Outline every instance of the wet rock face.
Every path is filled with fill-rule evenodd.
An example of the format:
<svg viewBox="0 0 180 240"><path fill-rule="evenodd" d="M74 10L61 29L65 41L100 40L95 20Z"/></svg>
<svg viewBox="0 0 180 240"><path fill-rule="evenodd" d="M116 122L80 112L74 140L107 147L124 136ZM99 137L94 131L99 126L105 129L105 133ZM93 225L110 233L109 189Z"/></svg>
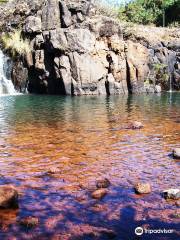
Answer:
<svg viewBox="0 0 180 240"><path fill-rule="evenodd" d="M29 0L23 1L16 0L16 5L14 15L9 17L8 30L12 31L15 22L21 22L24 36L30 39L32 48L31 59L27 56L24 65L28 72L25 77L24 72L14 70L14 79L27 78L28 87L29 92L34 93L62 94L73 95L111 95L133 93L140 93L144 92L149 93L155 92L159 93L162 90L169 90L169 75L172 80L172 87L180 89L180 62L179 43L177 39L167 43L163 43L153 44L150 39L148 43L143 39L135 40L130 37L128 38L118 21L98 14L92 0L75 0L71 1L67 0ZM18 82L17 86L20 90L24 88Z"/></svg>
<svg viewBox="0 0 180 240"><path fill-rule="evenodd" d="M18 206L18 192L13 186L9 185L3 185L5 186L0 186L0 208L17 208Z"/></svg>

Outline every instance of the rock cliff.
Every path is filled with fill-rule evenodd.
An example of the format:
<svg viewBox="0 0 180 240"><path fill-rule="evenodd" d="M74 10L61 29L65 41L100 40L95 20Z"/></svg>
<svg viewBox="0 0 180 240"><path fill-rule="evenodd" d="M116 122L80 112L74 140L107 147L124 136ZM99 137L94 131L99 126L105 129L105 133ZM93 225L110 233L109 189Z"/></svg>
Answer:
<svg viewBox="0 0 180 240"><path fill-rule="evenodd" d="M38 93L79 95L108 94L106 95L148 92L158 92L162 90L168 90L171 82L174 89L180 89L180 29L171 29L130 25L122 23L115 19L102 15L100 9L96 7L94 1L84 0L14 0L3 6L0 12L2 21L0 25L2 32L14 31L14 29L21 29L23 38L29 39L31 51L24 57L19 56L14 61L14 66L12 72L12 78L15 85L18 90L23 91L27 86L29 93Z"/></svg>

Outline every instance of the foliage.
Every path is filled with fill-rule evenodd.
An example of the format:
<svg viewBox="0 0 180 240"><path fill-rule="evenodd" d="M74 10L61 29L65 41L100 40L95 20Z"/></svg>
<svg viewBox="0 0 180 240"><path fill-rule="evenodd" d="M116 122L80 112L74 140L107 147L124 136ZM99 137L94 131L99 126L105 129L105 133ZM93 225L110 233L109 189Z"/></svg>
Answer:
<svg viewBox="0 0 180 240"><path fill-rule="evenodd" d="M180 22L180 13L179 15L180 9L180 0L135 0L130 2L125 5L121 5L119 9L119 18L122 20L143 24L150 24L163 25L164 20L166 24L166 25L171 23L174 22Z"/></svg>
<svg viewBox="0 0 180 240"><path fill-rule="evenodd" d="M157 63L153 65L154 70L155 74L156 82L157 84L161 84L161 85L163 89L167 89L168 87L169 77L168 70L168 66L165 64Z"/></svg>
<svg viewBox="0 0 180 240"><path fill-rule="evenodd" d="M107 1L99 0L95 0L95 5L97 10L101 15L109 17L117 18L118 16L118 9L112 4L111 6Z"/></svg>
<svg viewBox="0 0 180 240"><path fill-rule="evenodd" d="M0 4L3 3L7 3L8 0L0 0Z"/></svg>
<svg viewBox="0 0 180 240"><path fill-rule="evenodd" d="M25 56L27 54L31 51L30 43L28 39L24 39L23 40L22 35L20 30L14 30L16 31L3 35L2 34L1 40L4 47L12 56L13 57L15 57L17 54L21 56Z"/></svg>

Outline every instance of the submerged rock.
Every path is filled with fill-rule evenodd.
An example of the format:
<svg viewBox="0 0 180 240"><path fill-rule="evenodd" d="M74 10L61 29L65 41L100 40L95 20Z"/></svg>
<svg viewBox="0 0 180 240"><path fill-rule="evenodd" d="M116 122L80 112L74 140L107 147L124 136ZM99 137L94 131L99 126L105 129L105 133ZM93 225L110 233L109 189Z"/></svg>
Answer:
<svg viewBox="0 0 180 240"><path fill-rule="evenodd" d="M135 192L139 194L147 194L151 192L152 190L151 189L151 185L148 183L140 183L136 184L134 188L135 188Z"/></svg>
<svg viewBox="0 0 180 240"><path fill-rule="evenodd" d="M97 180L96 185L96 187L100 189L103 188L108 188L109 187L111 183L110 182L107 178L103 178L105 179Z"/></svg>
<svg viewBox="0 0 180 240"><path fill-rule="evenodd" d="M180 190L178 189L168 189L163 191L163 195L165 199L172 199L176 200L180 199Z"/></svg>
<svg viewBox="0 0 180 240"><path fill-rule="evenodd" d="M180 148L177 148L173 149L173 157L177 159L180 159Z"/></svg>
<svg viewBox="0 0 180 240"><path fill-rule="evenodd" d="M17 208L18 206L18 192L15 188L14 186L8 185L3 185L5 186L0 186L0 208Z"/></svg>
<svg viewBox="0 0 180 240"><path fill-rule="evenodd" d="M135 121L132 123L131 122L130 128L135 129L139 129L143 128L143 124L141 122Z"/></svg>
<svg viewBox="0 0 180 240"><path fill-rule="evenodd" d="M60 173L60 172L59 168L53 167L51 168L47 171L47 174L55 174Z"/></svg>
<svg viewBox="0 0 180 240"><path fill-rule="evenodd" d="M96 199L100 199L99 200L103 198L107 193L107 190L105 189L97 189L99 190L95 190L92 194L92 196L91 194L92 198Z"/></svg>
<svg viewBox="0 0 180 240"><path fill-rule="evenodd" d="M39 223L39 219L37 217L33 217L29 216L25 218L20 220L19 222L22 226L29 227L29 228L37 226Z"/></svg>
<svg viewBox="0 0 180 240"><path fill-rule="evenodd" d="M180 207L180 200L177 200L175 204L176 204L177 207Z"/></svg>

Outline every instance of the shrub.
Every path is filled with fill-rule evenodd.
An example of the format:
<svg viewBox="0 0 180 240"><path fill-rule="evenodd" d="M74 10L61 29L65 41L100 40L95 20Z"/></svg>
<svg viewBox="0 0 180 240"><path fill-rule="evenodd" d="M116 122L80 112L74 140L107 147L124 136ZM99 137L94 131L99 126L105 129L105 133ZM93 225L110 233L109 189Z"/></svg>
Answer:
<svg viewBox="0 0 180 240"><path fill-rule="evenodd" d="M131 1L127 1L126 5L121 4L119 10L119 16L120 20L123 20L132 22L140 24L155 24L159 26L166 26L174 22L180 22L180 13L179 15L180 7L180 0L133 0Z"/></svg>
<svg viewBox="0 0 180 240"><path fill-rule="evenodd" d="M168 67L168 65L159 63L157 63L153 65L154 71L155 72L156 84L161 84L161 87L164 89L168 89L169 85L168 87L169 83L168 85L169 80Z"/></svg>
<svg viewBox="0 0 180 240"><path fill-rule="evenodd" d="M118 9L112 4L111 6L107 1L99 0L95 0L95 4L96 8L99 13L100 14L104 16L115 18L119 17L118 16Z"/></svg>
<svg viewBox="0 0 180 240"><path fill-rule="evenodd" d="M28 39L24 39L23 40L22 35L20 30L14 30L16 31L3 35L2 34L1 40L5 50L9 51L10 55L13 57L18 56L16 55L25 56L31 51L30 42Z"/></svg>

